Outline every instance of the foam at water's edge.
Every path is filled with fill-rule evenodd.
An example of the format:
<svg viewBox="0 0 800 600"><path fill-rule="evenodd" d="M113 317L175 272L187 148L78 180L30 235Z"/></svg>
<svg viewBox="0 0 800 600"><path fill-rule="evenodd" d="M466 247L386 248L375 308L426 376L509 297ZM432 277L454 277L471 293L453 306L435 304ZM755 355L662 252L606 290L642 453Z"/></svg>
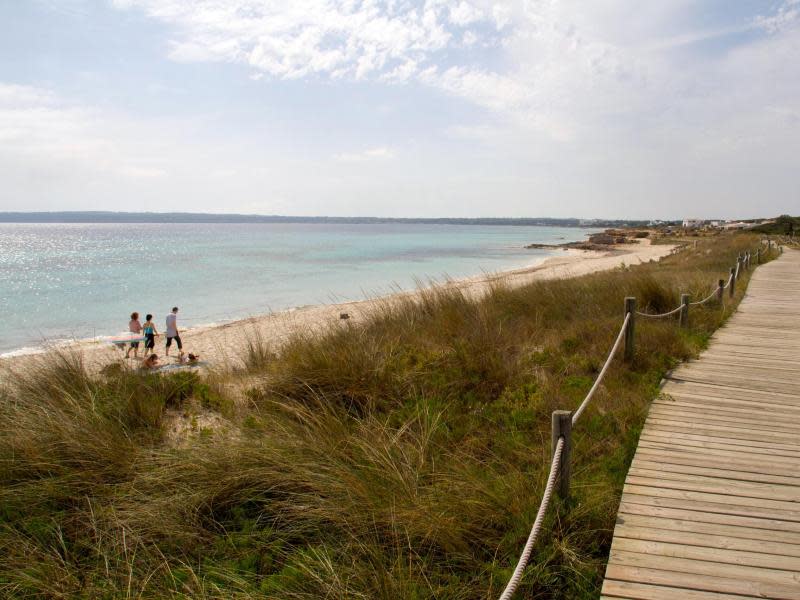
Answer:
<svg viewBox="0 0 800 600"><path fill-rule="evenodd" d="M47 348L41 346L36 347L24 347L3 353L0 353L0 359L7 358L11 358L21 356L40 354L46 352Z"/></svg>

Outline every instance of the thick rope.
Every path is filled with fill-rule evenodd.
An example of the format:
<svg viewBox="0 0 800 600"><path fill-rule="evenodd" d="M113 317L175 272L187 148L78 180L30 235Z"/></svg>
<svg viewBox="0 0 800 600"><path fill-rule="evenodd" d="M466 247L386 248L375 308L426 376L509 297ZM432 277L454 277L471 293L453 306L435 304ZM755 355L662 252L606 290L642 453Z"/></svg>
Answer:
<svg viewBox="0 0 800 600"><path fill-rule="evenodd" d="M535 520L522 553L513 574L499 600L510 600L517 588L527 565L534 546L539 535L544 518L551 499L560 465L564 443L564 438L560 437L556 445L547 482Z"/></svg>
<svg viewBox="0 0 800 600"><path fill-rule="evenodd" d="M734 274L730 274L727 282L723 287L723 289L727 289L731 284L734 276L732 275Z"/></svg>
<svg viewBox="0 0 800 600"><path fill-rule="evenodd" d="M636 315L647 318L652 318L656 319L659 318L663 318L671 316L681 311L684 305L682 305L671 311L665 313L657 314L653 314L636 311Z"/></svg>
<svg viewBox="0 0 800 600"><path fill-rule="evenodd" d="M615 342L607 358L605 363L597 377L592 387L579 407L573 414L572 419L572 425L574 426L580 416L587 406L589 402L598 388L606 373L613 358L617 352L623 339L631 318L631 314L627 313Z"/></svg>
<svg viewBox="0 0 800 600"><path fill-rule="evenodd" d="M690 302L690 306L695 306L702 305L710 301L716 297L718 293L718 288L717 288L708 296L702 300L694 302Z"/></svg>

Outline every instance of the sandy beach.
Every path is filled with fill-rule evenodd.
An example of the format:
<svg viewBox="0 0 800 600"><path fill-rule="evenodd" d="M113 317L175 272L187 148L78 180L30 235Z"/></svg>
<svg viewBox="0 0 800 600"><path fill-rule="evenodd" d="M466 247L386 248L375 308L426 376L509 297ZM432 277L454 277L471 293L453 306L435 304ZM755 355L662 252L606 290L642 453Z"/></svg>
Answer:
<svg viewBox="0 0 800 600"><path fill-rule="evenodd" d="M278 348L283 340L297 332L319 331L342 321L339 314L348 313L348 322L356 323L384 303L417 295L419 291L408 291L386 296L345 303L310 306L251 317L220 325L180 330L185 352L196 353L213 368L223 370L240 366L248 341L256 336L269 343L272 348ZM449 282L442 285L457 287L470 296L479 297L498 281L513 287L539 280L568 278L663 258L671 252L673 245L652 245L647 238L634 243L615 246L606 251L593 251L564 249L561 256L552 257L530 267L477 276ZM125 361L123 352L108 343L84 340L65 345L61 349L81 353L87 366L93 371L114 362L124 361L134 365L134 360ZM23 369L41 360L42 354L34 354L0 358L0 367L13 370ZM165 364L177 360L172 356L164 358L164 335L156 339L156 352ZM178 354L173 345L172 354Z"/></svg>

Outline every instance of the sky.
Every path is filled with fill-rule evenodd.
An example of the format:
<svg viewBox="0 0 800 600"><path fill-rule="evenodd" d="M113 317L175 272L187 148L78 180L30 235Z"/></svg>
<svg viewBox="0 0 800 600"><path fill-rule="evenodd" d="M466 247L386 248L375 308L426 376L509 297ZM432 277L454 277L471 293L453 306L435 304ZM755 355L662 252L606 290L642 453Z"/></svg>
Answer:
<svg viewBox="0 0 800 600"><path fill-rule="evenodd" d="M800 212L800 0L508 0L383 0L0 0L0 211L122 210L354 216L428 217L743 218Z"/></svg>

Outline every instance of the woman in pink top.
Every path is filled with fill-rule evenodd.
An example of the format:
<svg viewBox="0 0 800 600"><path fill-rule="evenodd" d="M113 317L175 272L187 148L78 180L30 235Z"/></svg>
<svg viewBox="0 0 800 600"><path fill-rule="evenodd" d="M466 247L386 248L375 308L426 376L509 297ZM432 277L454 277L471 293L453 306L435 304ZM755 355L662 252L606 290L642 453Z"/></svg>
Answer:
<svg viewBox="0 0 800 600"><path fill-rule="evenodd" d="M134 311L131 315L131 319L129 323L129 332L141 335L143 329L141 324L139 320L139 313ZM134 352L134 357L138 357L138 353L139 341L132 341L126 353L126 358L128 358L132 349Z"/></svg>

